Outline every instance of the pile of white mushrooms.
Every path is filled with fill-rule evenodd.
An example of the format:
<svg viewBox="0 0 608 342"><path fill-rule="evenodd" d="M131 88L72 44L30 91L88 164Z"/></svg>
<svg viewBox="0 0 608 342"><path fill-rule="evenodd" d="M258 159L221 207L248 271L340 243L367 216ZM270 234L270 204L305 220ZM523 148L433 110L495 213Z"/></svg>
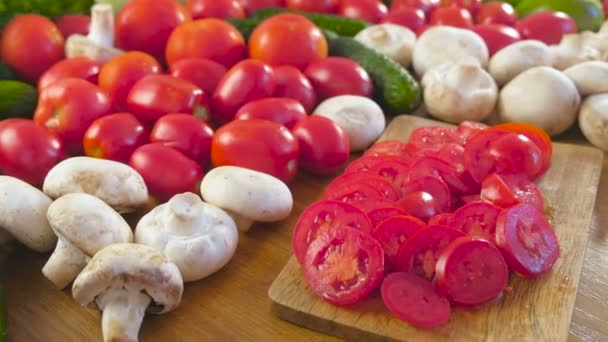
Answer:
<svg viewBox="0 0 608 342"><path fill-rule="evenodd" d="M121 214L133 212L145 206L148 201L148 192L142 177L128 165L112 161L85 157L73 157L60 162L48 174L43 184L42 191L16 178L0 175L0 224L2 232L36 252L49 252L55 248L41 272L60 290L72 283L72 297L82 305L93 306L102 311L103 341L136 341L145 313L162 314L174 309L180 304L185 282L199 281L224 267L234 255L238 244L238 229L248 230L254 221L274 222L285 219L292 211L293 199L290 190L282 181L269 175L238 167L229 166L212 169L204 178L201 187L201 196L193 193L177 194L168 201L155 207L141 218L133 231Z"/></svg>

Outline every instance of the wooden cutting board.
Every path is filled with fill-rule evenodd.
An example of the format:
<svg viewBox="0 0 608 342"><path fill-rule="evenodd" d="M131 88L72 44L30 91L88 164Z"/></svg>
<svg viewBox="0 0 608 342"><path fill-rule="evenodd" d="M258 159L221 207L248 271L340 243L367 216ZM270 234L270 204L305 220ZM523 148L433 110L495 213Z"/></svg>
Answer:
<svg viewBox="0 0 608 342"><path fill-rule="evenodd" d="M397 340L404 341L551 341L566 341L578 287L602 164L603 155L598 149L555 142L552 166L539 183L547 204L547 215L555 228L561 247L561 255L551 272L543 277L531 280L511 275L508 287L501 299L475 310L454 309L449 324L441 328L432 330L418 329L394 317L384 306L378 293L358 304L349 308L338 307L323 301L310 290L303 278L299 264L293 256L270 287L269 292L273 310L280 318L307 328L353 341ZM380 140L393 139L406 140L415 127L442 124L435 121L406 115L397 117L392 121Z"/></svg>

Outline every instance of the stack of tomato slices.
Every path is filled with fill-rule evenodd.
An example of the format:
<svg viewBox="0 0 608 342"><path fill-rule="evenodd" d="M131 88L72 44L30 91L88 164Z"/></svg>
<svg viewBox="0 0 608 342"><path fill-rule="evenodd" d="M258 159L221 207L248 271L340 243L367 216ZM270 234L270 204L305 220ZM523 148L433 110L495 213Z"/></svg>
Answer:
<svg viewBox="0 0 608 342"><path fill-rule="evenodd" d="M303 267L305 278L313 292L334 305L349 305L357 303L379 288L386 307L398 317L418 327L437 327L448 322L452 305L474 307L500 297L507 285L510 271L525 277L540 276L551 269L559 255L559 243L552 227L543 214L543 197L534 182L547 171L551 163L552 147L550 139L543 131L533 126L513 123L489 127L479 123L465 122L455 128L437 126L421 127L414 130L407 142L392 140L377 143L349 165L344 172L326 187L323 198L307 207L300 216L293 233L293 247L296 258Z"/></svg>

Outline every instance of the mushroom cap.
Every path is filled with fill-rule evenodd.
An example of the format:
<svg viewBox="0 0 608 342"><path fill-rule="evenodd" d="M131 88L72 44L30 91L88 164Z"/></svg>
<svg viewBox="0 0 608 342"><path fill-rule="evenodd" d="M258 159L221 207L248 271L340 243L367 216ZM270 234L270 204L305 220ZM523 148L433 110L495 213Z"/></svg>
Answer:
<svg viewBox="0 0 608 342"><path fill-rule="evenodd" d="M219 208L202 201L200 197L192 192L174 195L169 201L154 208L139 221L135 233L135 243L151 246L163 252L167 259L177 265L185 282L199 280L219 270L231 259L236 250L238 242L238 232L235 222L226 212Z"/></svg>
<svg viewBox="0 0 608 342"><path fill-rule="evenodd" d="M582 96L604 93L608 92L608 62L600 61L587 61L575 65L565 70L564 69L564 74L570 78L574 83Z"/></svg>
<svg viewBox="0 0 608 342"><path fill-rule="evenodd" d="M99 198L88 194L80 193L71 193L63 196L54 201L49 207L47 213L47 219L55 233L70 242L87 255L92 256L101 249L111 244L126 242L131 242L133 238L132 230L124 218Z"/></svg>
<svg viewBox="0 0 608 342"><path fill-rule="evenodd" d="M109 160L87 157L72 157L61 162L51 169L44 180L43 191L52 198L57 198L70 193L86 193L98 197L121 213L132 211L136 208L145 205L148 199L148 191L143 178L137 171L125 164Z"/></svg>
<svg viewBox="0 0 608 342"><path fill-rule="evenodd" d="M530 68L538 66L551 66L553 61L551 52L548 46L543 42L536 40L523 40L509 45L498 51L494 55L490 60L488 70L498 85L503 85L507 83L515 77Z"/></svg>
<svg viewBox="0 0 608 342"><path fill-rule="evenodd" d="M269 222L279 221L290 215L293 205L293 199L290 189L280 180L270 175L241 167L231 166L222 166L213 169L206 174L201 183L201 195L206 202L254 221Z"/></svg>
<svg viewBox="0 0 608 342"><path fill-rule="evenodd" d="M389 23L383 23L370 26L357 33L354 38L368 47L373 49L387 56L403 66L408 68L411 63L412 54L416 40L416 34L407 27Z"/></svg>
<svg viewBox="0 0 608 342"><path fill-rule="evenodd" d="M587 97L582 104L579 117L579 126L584 136L594 145L604 151L608 151L608 94L598 94Z"/></svg>
<svg viewBox="0 0 608 342"><path fill-rule="evenodd" d="M183 291L183 280L176 265L168 261L164 255L156 249L148 246L130 243L120 243L111 245L99 251L90 261L74 281L72 292L74 299L82 305L90 305L94 303L96 297L108 289L115 288L122 288L136 292L143 291L151 297L153 302L148 308L148 312L157 313L164 313L172 310L177 307L181 299Z"/></svg>

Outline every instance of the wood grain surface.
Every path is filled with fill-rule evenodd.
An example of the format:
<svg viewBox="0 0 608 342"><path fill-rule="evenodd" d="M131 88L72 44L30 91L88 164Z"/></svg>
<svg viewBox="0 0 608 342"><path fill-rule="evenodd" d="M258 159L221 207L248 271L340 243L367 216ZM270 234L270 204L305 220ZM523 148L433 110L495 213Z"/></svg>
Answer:
<svg viewBox="0 0 608 342"><path fill-rule="evenodd" d="M269 287L291 256L291 230L299 214L306 206L320 197L322 189L331 179L300 174L291 187L295 197L294 213L287 220L273 225L255 225L249 233L240 235L239 246L235 257L226 268L204 280L186 285L182 303L176 311L160 316L146 316L140 333L140 342L257 341L266 342L283 341L330 342L342 340L285 322L273 314L267 294ZM18 248L11 256L6 271L5 292L8 316L9 342L76 342L101 341L100 313L93 309L82 307L73 301L68 290L58 292L39 272L48 257ZM570 340L575 341L608 341L608 161L605 160L582 274L572 322L570 326ZM576 133L567 137L568 141L586 144L580 134Z"/></svg>

